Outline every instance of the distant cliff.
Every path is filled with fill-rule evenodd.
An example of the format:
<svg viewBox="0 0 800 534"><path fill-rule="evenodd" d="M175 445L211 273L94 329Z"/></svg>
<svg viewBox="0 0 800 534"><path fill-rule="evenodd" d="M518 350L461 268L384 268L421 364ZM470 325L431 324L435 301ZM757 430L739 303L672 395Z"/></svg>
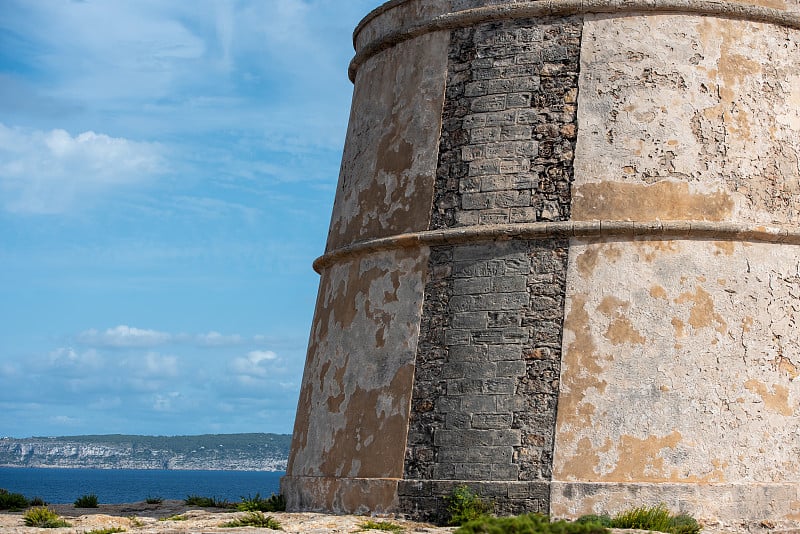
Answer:
<svg viewBox="0 0 800 534"><path fill-rule="evenodd" d="M165 437L160 436L108 435L57 437L40 437L20 439L10 438L0 438L0 467L59 467L63 468L140 469L185 469L283 471L285 471L291 439L291 435L258 433L260 434L231 434Z"/></svg>

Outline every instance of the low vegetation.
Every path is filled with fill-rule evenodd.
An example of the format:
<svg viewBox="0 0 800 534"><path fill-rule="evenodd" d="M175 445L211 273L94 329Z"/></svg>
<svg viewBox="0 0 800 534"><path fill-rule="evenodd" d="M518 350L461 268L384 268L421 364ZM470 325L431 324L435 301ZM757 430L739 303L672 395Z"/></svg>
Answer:
<svg viewBox="0 0 800 534"><path fill-rule="evenodd" d="M273 517L264 515L261 511L253 511L251 512L247 512L244 516L232 521L221 524L220 527L227 528L247 527L268 528L274 530L282 530L280 523L275 519Z"/></svg>
<svg viewBox="0 0 800 534"><path fill-rule="evenodd" d="M573 522L561 520L552 522L545 514L531 514L508 517L494 517L489 514L488 505L466 486L461 486L456 488L448 498L448 511L450 515L450 524L461 524L455 533L460 534L606 534L610 528L627 529L637 529L661 532L669 534L698 534L702 528L694 518L686 514L672 514L664 504L648 507L639 507L624 511L614 516L604 515L586 515Z"/></svg>
<svg viewBox="0 0 800 534"><path fill-rule="evenodd" d="M214 497L206 497L195 495L188 495L184 502L189 506L221 508L231 508L235 506L226 500L219 500Z"/></svg>
<svg viewBox="0 0 800 534"><path fill-rule="evenodd" d="M124 532L127 530L121 527L108 527L110 528L98 529L89 531L84 534L114 534Z"/></svg>
<svg viewBox="0 0 800 534"><path fill-rule="evenodd" d="M260 494L256 493L255 497L241 497L242 501L236 505L236 509L240 511L250 511L273 512L285 511L286 507L285 498L281 495L272 494L269 498L265 499L261 498Z"/></svg>
<svg viewBox="0 0 800 534"><path fill-rule="evenodd" d="M649 530L673 534L698 534L702 528L692 516L685 514L672 514L663 503L652 507L639 507L624 511L612 517L606 515L598 516L583 516L576 521L583 522L589 521L600 522L612 528Z"/></svg>
<svg viewBox="0 0 800 534"><path fill-rule="evenodd" d="M598 523L588 522L583 523L562 521L551 522L547 516L540 514L528 514L519 516L505 517L497 517L483 516L465 523L454 532L458 534L503 534L507 533L524 534L605 534L610 531Z"/></svg>
<svg viewBox="0 0 800 534"><path fill-rule="evenodd" d="M175 515L167 517L161 518L160 517L159 521L186 521L189 519L187 515Z"/></svg>
<svg viewBox="0 0 800 534"><path fill-rule="evenodd" d="M402 526L389 522L385 521L381 521L377 522L375 521L369 520L359 525L361 531L372 530L376 530L392 532L399 532L405 530Z"/></svg>
<svg viewBox="0 0 800 534"><path fill-rule="evenodd" d="M23 516L24 524L27 526L42 528L55 528L68 527L73 526L62 518L54 511L46 507L34 507L27 510Z"/></svg>
<svg viewBox="0 0 800 534"><path fill-rule="evenodd" d="M98 498L96 494L85 494L75 500L74 505L75 508L98 508Z"/></svg>
<svg viewBox="0 0 800 534"><path fill-rule="evenodd" d="M30 503L28 501L22 494L16 493L12 493L7 490L0 488L0 510L18 511L28 507Z"/></svg>
<svg viewBox="0 0 800 534"><path fill-rule="evenodd" d="M452 492L445 498L447 506L448 520L448 524L457 526L484 516L488 516L493 510L493 504L484 500L466 485L461 485L454 488Z"/></svg>
<svg viewBox="0 0 800 534"><path fill-rule="evenodd" d="M145 500L146 505L147 504L160 504L163 502L163 498L159 496L148 496Z"/></svg>
<svg viewBox="0 0 800 534"><path fill-rule="evenodd" d="M44 501L41 497L35 497L31 499L30 499L28 504L30 505L28 506L47 506L48 503Z"/></svg>

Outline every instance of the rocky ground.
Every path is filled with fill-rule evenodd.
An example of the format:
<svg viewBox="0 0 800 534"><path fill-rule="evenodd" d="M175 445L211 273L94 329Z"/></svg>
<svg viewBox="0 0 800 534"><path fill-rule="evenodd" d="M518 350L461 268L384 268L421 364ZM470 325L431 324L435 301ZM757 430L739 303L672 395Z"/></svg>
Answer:
<svg viewBox="0 0 800 534"><path fill-rule="evenodd" d="M49 505L73 526L68 528L44 529L24 526L22 512L0 512L0 534L31 534L36 533L69 534L83 534L95 530L120 527L133 534L173 534L206 533L235 534L246 533L253 534L254 528L224 528L219 525L245 515L244 513L221 509L189 507L182 501L165 501L157 505L149 505L143 502L113 505L100 505L95 509L77 509L72 505ZM347 515L338 516L316 513L289 513L281 512L267 514L278 520L284 532L294 534L304 533L317 534L360 532L365 521L390 521L405 528L405 532L437 534L451 533L455 528L446 528L392 518L375 518ZM186 516L185 520L164 520L175 515ZM268 529L258 529L258 532L275 532Z"/></svg>
<svg viewBox="0 0 800 534"><path fill-rule="evenodd" d="M49 506L73 526L67 528L45 529L24 526L22 512L0 512L0 534L87 534L92 531L118 527L132 534L184 534L205 533L240 534L257 532L252 527L238 528L223 528L222 524L245 515L244 513L212 508L207 509L188 506L182 501L165 501L160 504L150 505L143 502L137 503L100 505L95 509L77 509L71 504ZM453 532L455 528L437 526L390 517L371 517L347 515L333 515L317 513L291 513L281 512L267 514L278 520L284 532L292 534L339 534L363 532L363 524L368 520L390 522L404 527L406 533L444 534ZM703 534L800 534L800 529L795 526L769 524L747 525L724 525L720 523L705 524ZM642 531L612 529L613 534L635 534ZM184 520L166 520L177 515L184 516ZM277 532L269 529L258 529L258 532ZM366 532L381 532L376 529Z"/></svg>

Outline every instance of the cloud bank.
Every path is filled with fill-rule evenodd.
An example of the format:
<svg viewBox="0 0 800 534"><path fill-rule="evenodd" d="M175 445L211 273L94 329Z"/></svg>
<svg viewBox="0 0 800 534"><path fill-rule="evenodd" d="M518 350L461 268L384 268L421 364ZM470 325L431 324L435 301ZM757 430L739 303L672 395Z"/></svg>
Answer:
<svg viewBox="0 0 800 534"><path fill-rule="evenodd" d="M62 128L46 131L8 127L0 122L0 188L3 192L3 204L6 210L19 213L53 214L62 213L95 195L121 187L150 182L167 169L163 146L156 143L138 142L88 131L73 136Z"/></svg>

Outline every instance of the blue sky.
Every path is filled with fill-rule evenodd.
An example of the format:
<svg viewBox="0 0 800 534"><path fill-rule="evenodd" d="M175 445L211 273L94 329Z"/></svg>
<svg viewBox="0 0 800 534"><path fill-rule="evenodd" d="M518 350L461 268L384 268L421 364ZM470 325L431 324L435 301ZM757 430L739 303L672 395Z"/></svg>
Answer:
<svg viewBox="0 0 800 534"><path fill-rule="evenodd" d="M352 90L345 71L352 54L352 28L381 0L262 0L244 1L88 0L3 0L0 4L0 437L122 433L165 435L246 432L291 433L318 281L310 263L323 251L337 179Z"/></svg>

